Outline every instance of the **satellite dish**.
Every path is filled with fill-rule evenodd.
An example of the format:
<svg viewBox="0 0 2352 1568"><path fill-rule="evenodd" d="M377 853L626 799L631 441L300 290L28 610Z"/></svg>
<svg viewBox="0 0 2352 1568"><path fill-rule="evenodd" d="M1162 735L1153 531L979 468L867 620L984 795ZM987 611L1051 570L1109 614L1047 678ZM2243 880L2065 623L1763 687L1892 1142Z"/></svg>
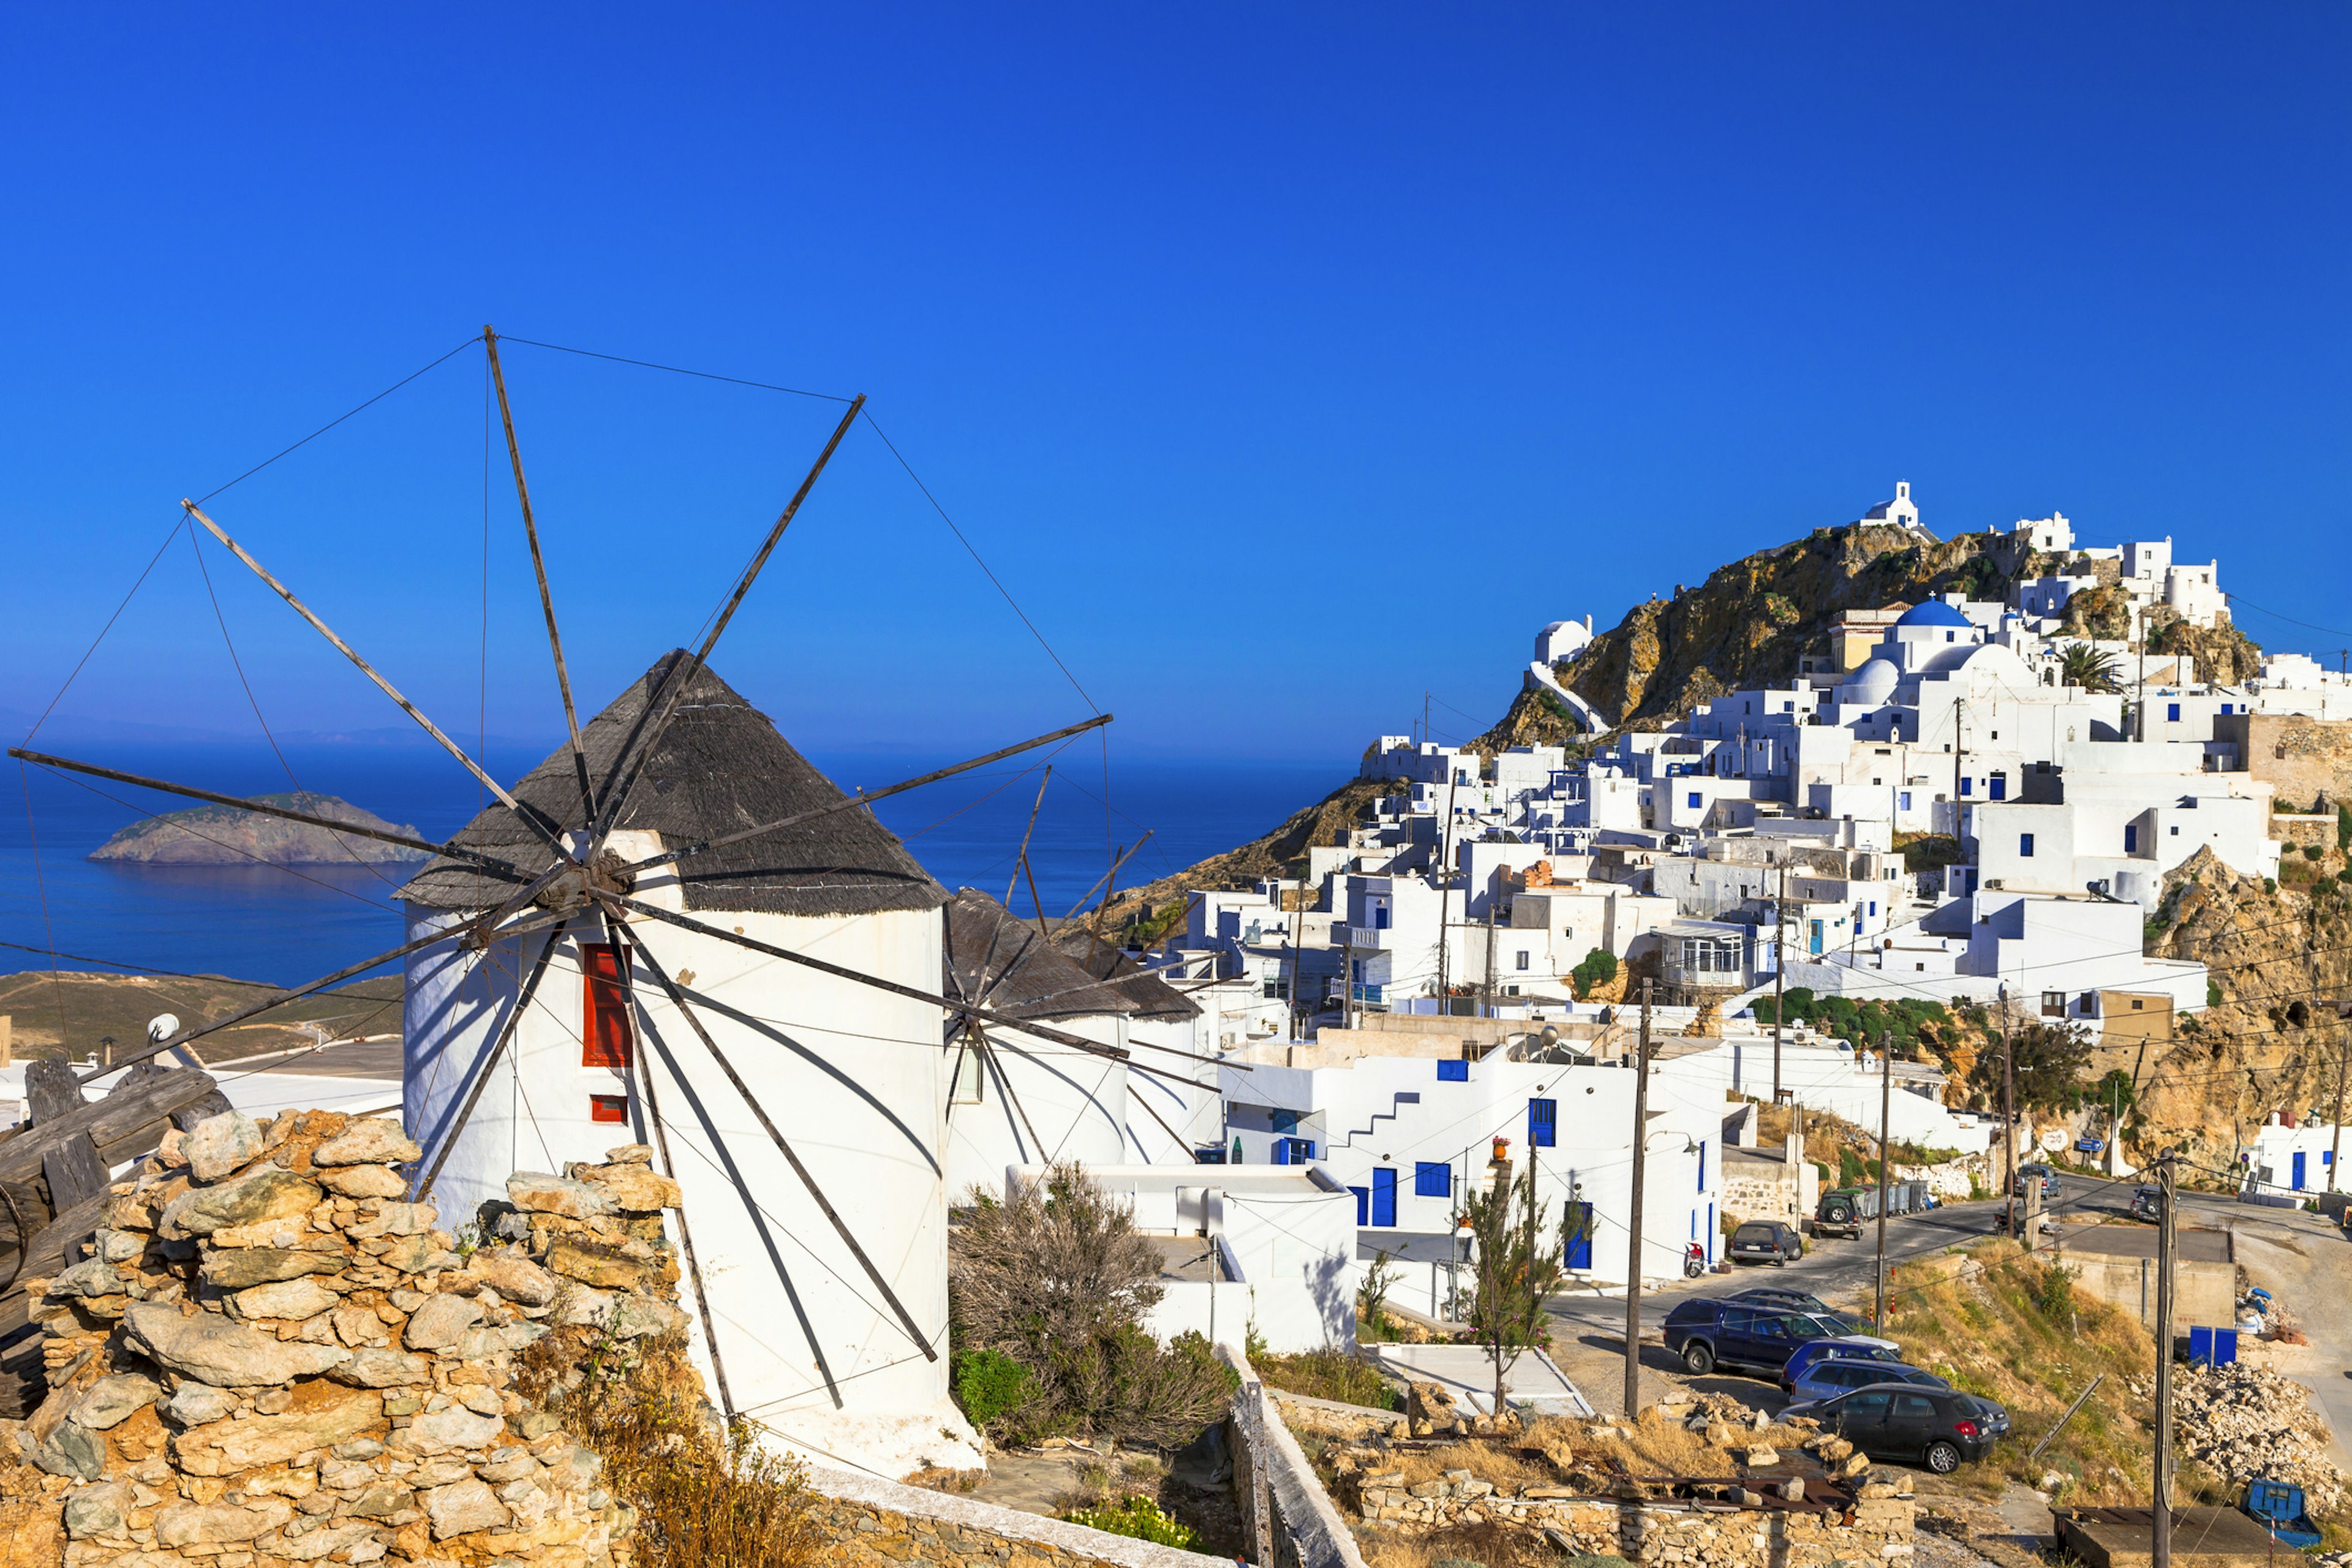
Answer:
<svg viewBox="0 0 2352 1568"><path fill-rule="evenodd" d="M151 1019L147 1026L147 1037L152 1042L161 1042L179 1033L182 1025L175 1015L166 1013Z"/></svg>

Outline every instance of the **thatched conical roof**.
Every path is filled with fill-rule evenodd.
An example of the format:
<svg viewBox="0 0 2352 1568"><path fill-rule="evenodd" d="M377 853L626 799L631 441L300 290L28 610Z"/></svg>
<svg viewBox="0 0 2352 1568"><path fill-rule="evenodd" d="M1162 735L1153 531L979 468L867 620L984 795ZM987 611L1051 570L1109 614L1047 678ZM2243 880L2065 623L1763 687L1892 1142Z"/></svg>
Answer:
<svg viewBox="0 0 2352 1568"><path fill-rule="evenodd" d="M707 668L698 671L629 797L618 828L656 832L666 847L675 847L839 803L849 798L786 742L767 718ZM825 916L938 909L950 896L866 809L852 809L689 858L679 865L687 910ZM583 742L600 803L674 663L688 657L680 649L668 654L583 728ZM444 857L434 860L399 891L399 898L438 910L477 910L497 906L514 892L516 885ZM511 789L517 800L559 831L587 826L569 744L557 749ZM453 842L509 861L536 874L555 863L551 849L506 806L494 803L460 832Z"/></svg>

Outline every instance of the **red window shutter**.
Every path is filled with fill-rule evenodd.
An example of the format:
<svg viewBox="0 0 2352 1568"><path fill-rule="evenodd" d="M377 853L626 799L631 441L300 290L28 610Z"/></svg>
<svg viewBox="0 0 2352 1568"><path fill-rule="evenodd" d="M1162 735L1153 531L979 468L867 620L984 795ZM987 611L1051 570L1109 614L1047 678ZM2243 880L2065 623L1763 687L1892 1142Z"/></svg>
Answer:
<svg viewBox="0 0 2352 1568"><path fill-rule="evenodd" d="M625 1095L612 1094L596 1094L591 1096L591 1122L604 1123L625 1123L627 1120L627 1100Z"/></svg>
<svg viewBox="0 0 2352 1568"><path fill-rule="evenodd" d="M629 994L617 946L611 944L583 944L583 1065L626 1071L630 1067L633 1038L629 1005Z"/></svg>

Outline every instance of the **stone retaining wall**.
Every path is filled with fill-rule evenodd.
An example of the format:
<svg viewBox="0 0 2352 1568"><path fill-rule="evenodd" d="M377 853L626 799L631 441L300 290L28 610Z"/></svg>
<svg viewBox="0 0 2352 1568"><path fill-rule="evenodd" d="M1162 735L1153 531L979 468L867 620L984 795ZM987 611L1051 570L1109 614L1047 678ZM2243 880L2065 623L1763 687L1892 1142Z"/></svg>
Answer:
<svg viewBox="0 0 2352 1568"><path fill-rule="evenodd" d="M814 1517L828 1542L823 1556L829 1568L905 1568L908 1564L949 1565L982 1562L1002 1563L1012 1568L1228 1568L1223 1559L1118 1536L966 1498L835 1470L811 1468L808 1478Z"/></svg>
<svg viewBox="0 0 2352 1568"><path fill-rule="evenodd" d="M1234 1479L1251 1562L1262 1568L1366 1568L1353 1535L1285 1422L1276 1403L1241 1350L1221 1342L1215 1351L1241 1377L1229 1425L1234 1455Z"/></svg>
<svg viewBox="0 0 2352 1568"><path fill-rule="evenodd" d="M1643 1564L1705 1564L1711 1568L1824 1568L1866 1556L1890 1561L1909 1555L1916 1510L1912 1500L1894 1496L1864 1498L1846 1514L1690 1503L1639 1503L1568 1496L1563 1489L1536 1489L1517 1496L1499 1495L1489 1483L1469 1479L1382 1485L1377 1475L1365 1478L1359 1493L1360 1516L1412 1535L1490 1521L1543 1531L1554 1546L1570 1552L1621 1556Z"/></svg>

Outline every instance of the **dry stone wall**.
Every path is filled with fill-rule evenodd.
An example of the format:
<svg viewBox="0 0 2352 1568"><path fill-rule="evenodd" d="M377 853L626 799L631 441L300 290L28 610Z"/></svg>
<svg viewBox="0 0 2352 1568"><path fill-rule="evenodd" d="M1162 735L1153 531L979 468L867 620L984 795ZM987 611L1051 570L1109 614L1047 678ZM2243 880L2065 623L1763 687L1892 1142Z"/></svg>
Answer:
<svg viewBox="0 0 2352 1568"><path fill-rule="evenodd" d="M260 1124L231 1111L173 1135L110 1194L88 1256L37 1288L49 1394L27 1420L0 1423L0 1526L15 1525L0 1562L73 1568L276 1568L317 1563L471 1568L518 1559L555 1568L604 1568L634 1528L632 1511L601 1484L603 1461L515 1391L516 1357L551 1328L587 1323L623 1342L683 1326L661 1212L680 1198L637 1145L557 1174L519 1173L463 1247L430 1203L407 1203L400 1168L420 1153L394 1123L302 1110Z"/></svg>
<svg viewBox="0 0 2352 1568"><path fill-rule="evenodd" d="M1463 1470L1406 1488L1402 1471L1363 1475L1355 1501L1360 1516L1412 1535L1490 1522L1539 1531L1558 1549L1574 1554L1615 1555L1643 1564L1706 1564L1713 1568L1822 1568L1868 1556L1889 1560L1911 1554L1916 1505L1889 1485L1865 1485L1850 1510L1827 1512L1716 1504L1638 1502L1597 1499L1562 1488L1535 1488L1512 1496Z"/></svg>

